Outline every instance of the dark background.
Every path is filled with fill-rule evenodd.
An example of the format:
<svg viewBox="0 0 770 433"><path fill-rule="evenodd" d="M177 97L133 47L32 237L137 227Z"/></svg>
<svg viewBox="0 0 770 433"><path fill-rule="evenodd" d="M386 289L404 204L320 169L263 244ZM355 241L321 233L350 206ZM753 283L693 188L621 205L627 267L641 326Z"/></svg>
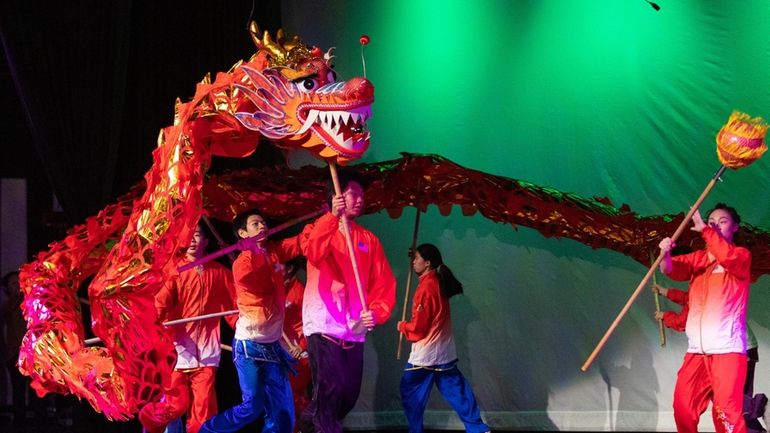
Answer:
<svg viewBox="0 0 770 433"><path fill-rule="evenodd" d="M34 255L52 241L61 239L68 228L95 214L140 181L150 167L159 129L172 123L176 97L186 100L193 95L196 84L209 72L227 71L236 61L252 56L255 48L247 30L248 21L254 20L264 29L274 32L281 27L280 1L271 0L232 0L217 2L153 1L85 1L49 2L6 0L0 4L0 63L0 100L3 104L0 119L0 135L3 145L2 178L27 178L28 200L29 253ZM260 159L220 161L215 169L241 168ZM54 194L60 206L54 206Z"/></svg>
<svg viewBox="0 0 770 433"><path fill-rule="evenodd" d="M50 2L7 0L0 2L0 81L0 136L2 140L1 177L27 179L28 249L30 255L45 249L50 242L62 239L67 229L86 220L138 183L150 166L159 130L172 123L175 98L187 99L194 95L195 85L209 72L227 71L236 61L250 57L256 51L246 27L251 19L272 33L282 26L279 0L236 0L201 2L178 1L82 1ZM27 431L142 431L137 421L111 423L72 396L56 396L41 401L31 397L34 414L22 427ZM241 400L235 373L228 353L224 353L218 376L220 407L226 408ZM212 172L258 164L271 149L261 145L257 155L243 160L216 160ZM223 342L233 337L229 327L223 334ZM0 430L12 428L0 423Z"/></svg>

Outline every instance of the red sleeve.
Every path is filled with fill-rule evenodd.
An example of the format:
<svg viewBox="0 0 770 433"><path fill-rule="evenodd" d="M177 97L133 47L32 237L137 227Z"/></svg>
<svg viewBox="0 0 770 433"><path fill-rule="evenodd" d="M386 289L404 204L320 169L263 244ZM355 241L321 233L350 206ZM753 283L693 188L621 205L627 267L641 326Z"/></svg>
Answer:
<svg viewBox="0 0 770 433"><path fill-rule="evenodd" d="M702 236L706 243L707 250L712 253L718 263L724 267L727 272L739 279L750 279L751 255L750 251L745 248L739 247L726 241L716 230L708 226L702 230Z"/></svg>
<svg viewBox="0 0 770 433"><path fill-rule="evenodd" d="M381 244L377 238L372 235L372 255L373 263L369 270L368 282L369 284L367 295L368 308L373 312L377 324L383 324L389 319L393 311L395 304L395 287L396 283L395 278L388 262Z"/></svg>
<svg viewBox="0 0 770 433"><path fill-rule="evenodd" d="M237 289L255 294L266 293L270 292L272 287L269 273L270 267L265 253L255 253L251 251L243 251L236 259L233 265L233 275L234 285ZM266 274L262 271L266 269L269 272Z"/></svg>
<svg viewBox="0 0 770 433"><path fill-rule="evenodd" d="M338 229L339 225L339 218L330 213L327 213L316 220L314 223L307 226L300 235L300 244L303 255L312 263L320 263L330 251L330 245L331 241Z"/></svg>
<svg viewBox="0 0 770 433"><path fill-rule="evenodd" d="M673 288L669 288L666 297L670 300L680 305L685 306L687 305L689 298L689 292Z"/></svg>
<svg viewBox="0 0 770 433"><path fill-rule="evenodd" d="M670 278L677 281L686 281L690 279L693 271L693 261L696 253L691 253L671 257L671 271L665 274Z"/></svg>
<svg viewBox="0 0 770 433"><path fill-rule="evenodd" d="M404 333L406 339L413 342L419 341L427 336L430 329L432 320L436 314L440 300L435 297L440 296L437 286L431 290L431 287L422 287L418 286L413 300L411 320L400 325L399 330ZM436 280L430 280L428 284L434 283Z"/></svg>
<svg viewBox="0 0 770 433"><path fill-rule="evenodd" d="M271 242L271 249L277 254L278 260L281 263L286 262L302 254L300 243L301 235L297 235L280 241Z"/></svg>
<svg viewBox="0 0 770 433"><path fill-rule="evenodd" d="M301 308L302 306L304 295L304 286L295 276L289 283L289 288L287 289L286 300L287 302L292 304L297 305Z"/></svg>
<svg viewBox="0 0 770 433"><path fill-rule="evenodd" d="M670 311L664 312L663 319L663 324L667 327L680 332L684 331L686 326L687 314L687 307L684 307L681 312L677 313Z"/></svg>
<svg viewBox="0 0 770 433"><path fill-rule="evenodd" d="M220 271L220 277L219 279L221 286L217 288L221 294L222 307L222 311L228 311L236 309L235 296L235 292L232 272L225 268ZM225 320L232 329L234 329L238 318L238 314L232 314L224 317Z"/></svg>
<svg viewBox="0 0 770 433"><path fill-rule="evenodd" d="M158 318L161 323L168 320L169 312L176 306L178 299L177 291L176 288L179 276L163 284L155 296L155 306L158 313Z"/></svg>
<svg viewBox="0 0 770 433"><path fill-rule="evenodd" d="M663 317L663 324L667 327L680 332L685 330L689 307L689 292L673 288L669 288L666 297L670 300L678 304L683 306L679 313L676 313L672 311L665 311Z"/></svg>

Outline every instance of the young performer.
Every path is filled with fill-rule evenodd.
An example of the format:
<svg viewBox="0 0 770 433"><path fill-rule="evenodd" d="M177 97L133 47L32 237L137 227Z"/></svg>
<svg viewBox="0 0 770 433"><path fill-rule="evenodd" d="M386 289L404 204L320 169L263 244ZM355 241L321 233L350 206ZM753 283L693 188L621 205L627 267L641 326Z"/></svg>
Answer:
<svg viewBox="0 0 770 433"><path fill-rule="evenodd" d="M294 400L295 414L295 431L298 431L299 421L302 413L309 403L312 396L311 389L311 375L307 351L307 342L302 330L302 306L305 286L299 278L297 274L300 269L304 267L304 258L296 258L284 264L284 281L286 288L286 314L283 329L284 333L282 342L287 350L297 361L295 367L297 374L289 377Z"/></svg>
<svg viewBox="0 0 770 433"><path fill-rule="evenodd" d="M250 238L255 241L251 249L242 251L233 264L233 272L239 313L232 346L234 364L237 371L242 394L242 403L206 421L201 428L200 432L235 432L264 415L265 423L263 432L292 433L294 421L294 408L287 372L292 362L291 357L280 345L285 311L285 290L281 263L288 261L300 253L298 236L275 242L267 242L267 224L257 210L250 210L237 215L233 223L233 229L241 239Z"/></svg>
<svg viewBox="0 0 770 433"><path fill-rule="evenodd" d="M479 408L469 383L457 367L458 361L452 331L449 298L462 292L462 285L443 262L441 254L437 247L431 244L421 244L414 253L413 268L420 278L413 299L411 320L407 322L400 321L397 325L398 331L404 334L406 339L413 342L411 352L401 380L401 391L402 403L409 425L409 433L423 433L423 416L434 383L445 399L450 403L464 424L466 432L473 433L487 432L491 429L482 421Z"/></svg>
<svg viewBox="0 0 770 433"><path fill-rule="evenodd" d="M755 367L759 360L758 349L758 342L750 326L747 325L747 371L743 389L743 415L747 428L748 433L763 433L764 429L757 419L763 416L768 397L761 393L754 395L754 387ZM688 292L672 288L665 288L657 285L653 285L653 291L682 306L681 312L666 311L656 312L654 316L657 320L661 320L666 327L679 331L685 331L689 306L689 297Z"/></svg>
<svg viewBox="0 0 770 433"><path fill-rule="evenodd" d="M303 331L306 337L313 382L313 398L302 416L301 428L303 432L341 433L342 421L355 404L360 392L363 370L363 350L367 330L388 320L395 303L395 280L379 239L371 232L353 221L363 210L364 200L362 183L351 174L341 171L339 178L342 194L332 199L332 211L320 217L311 227L302 251L307 259L307 279L303 305ZM342 226L346 219L358 265L361 283L366 296L366 312L361 302ZM333 195L335 189L329 188L329 197Z"/></svg>
<svg viewBox="0 0 770 433"><path fill-rule="evenodd" d="M694 212L692 230L700 233L707 245L704 250L672 257L671 250L674 245L670 238L663 239L659 245L662 253L661 270L673 280L689 281L689 310L686 326L688 349L678 375L674 393L674 415L678 433L697 432L698 421L711 399L713 420L717 430L735 433L746 433L746 426L742 415L743 389L747 368L746 350L747 346L746 315L749 292L751 257L750 251L733 243L734 237L739 228L740 218L735 209L720 203L708 214L708 226L703 220L699 212Z"/></svg>
<svg viewBox="0 0 770 433"><path fill-rule="evenodd" d="M166 393L164 401L151 403L142 408L139 417L148 432L162 432L168 423L170 432L181 432L181 422L171 422L186 413L186 433L198 433L202 423L217 413L217 400L215 392L215 377L221 354L219 317L172 326L177 354L177 362L171 377L171 389ZM231 271L217 262L211 261L179 274L178 278L163 286L156 295L155 304L161 321L233 310L234 289ZM180 265L192 262L204 256L208 242L203 228L199 223ZM236 315L225 317L231 326L235 325Z"/></svg>

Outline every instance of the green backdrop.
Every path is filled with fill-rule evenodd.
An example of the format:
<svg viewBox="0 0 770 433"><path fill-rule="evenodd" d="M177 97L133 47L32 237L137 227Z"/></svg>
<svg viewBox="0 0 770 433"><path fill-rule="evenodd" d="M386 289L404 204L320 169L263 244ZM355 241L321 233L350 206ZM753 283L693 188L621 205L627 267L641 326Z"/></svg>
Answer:
<svg viewBox="0 0 770 433"><path fill-rule="evenodd" d="M290 35L299 34L306 43L337 47L337 68L344 79L363 74L358 36L368 34L372 41L365 49L367 77L374 83L376 100L370 125L373 137L365 162L398 158L398 152L437 153L468 167L590 197L609 197L617 207L625 203L642 216L686 212L719 167L713 138L734 109L770 118L770 3L763 1L660 0L658 13L643 0L442 1L386 0L378 1L287 1L282 4L283 25ZM569 240L546 239L534 230L496 224L479 216L463 217L458 210L444 218L432 207L422 219L419 241L436 243L466 287L466 295L452 302L461 369L472 382L486 420L494 429L589 430L673 430L671 399L676 373L687 344L683 334L670 334L667 346L660 348L650 292L640 297L587 374L578 370L644 274L646 268L614 251L593 249ZM395 319L375 331L367 346L366 380L358 406L346 421L350 428L404 426L397 386L403 361L396 361ZM727 172L706 201L708 207L721 200L735 206L749 224L770 229L769 156L749 167ZM409 209L396 221L383 214L361 218L363 223L381 236L399 281L396 317L400 317L415 209ZM770 278L764 275L752 288L749 323L759 338L760 354L770 343ZM426 416L426 428L463 428L436 391ZM770 375L763 359L757 368L756 391L770 393ZM701 427L714 429L707 414Z"/></svg>

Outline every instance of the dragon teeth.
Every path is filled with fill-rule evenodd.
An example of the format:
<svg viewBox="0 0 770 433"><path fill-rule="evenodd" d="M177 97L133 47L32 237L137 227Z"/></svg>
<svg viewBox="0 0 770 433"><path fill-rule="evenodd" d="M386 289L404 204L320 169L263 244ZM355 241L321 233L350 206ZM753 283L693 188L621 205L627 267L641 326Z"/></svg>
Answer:
<svg viewBox="0 0 770 433"><path fill-rule="evenodd" d="M352 137L345 139L341 131L342 127L346 125L350 127L357 125L364 126L366 122L371 116L371 106L365 106L345 111L335 110L330 111L313 109L309 110L308 116L303 125L297 133L301 134L305 132L315 123L322 127L337 143L341 143L344 148L356 150L362 147L370 137L369 131L364 136L364 138L354 141Z"/></svg>
<svg viewBox="0 0 770 433"><path fill-rule="evenodd" d="M297 133L298 134L302 134L306 132L316 121L319 115L319 111L317 110L310 110L308 116L308 117L301 128Z"/></svg>

